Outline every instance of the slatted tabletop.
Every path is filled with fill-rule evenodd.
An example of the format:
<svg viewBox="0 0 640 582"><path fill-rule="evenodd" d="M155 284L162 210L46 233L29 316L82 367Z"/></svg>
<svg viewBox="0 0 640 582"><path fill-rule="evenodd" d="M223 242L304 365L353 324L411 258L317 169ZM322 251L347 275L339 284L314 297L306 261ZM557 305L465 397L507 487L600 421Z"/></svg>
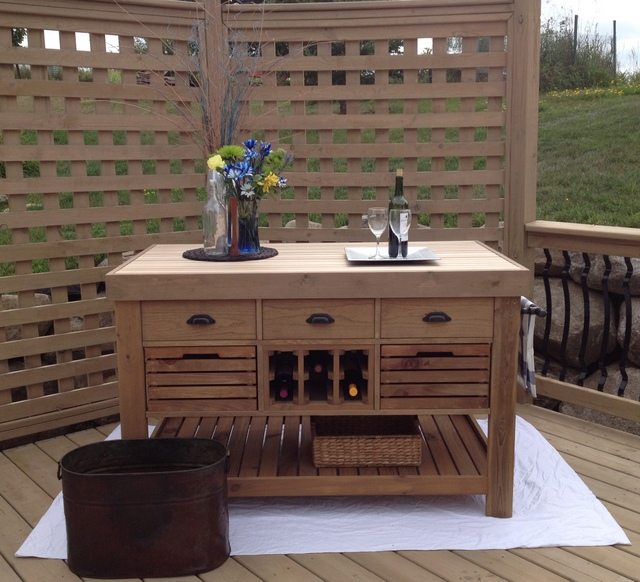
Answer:
<svg viewBox="0 0 640 582"><path fill-rule="evenodd" d="M109 273L106 278L109 298L116 300L182 300L207 298L226 299L245 299L322 297L331 298L394 297L400 289L411 289L415 297L443 297L443 289L455 290L456 297L497 297L520 296L528 285L528 270L477 241L431 241L428 246L440 259L429 262L353 262L346 259L346 246L373 247L364 243L307 243L266 245L278 249L278 255L270 259L233 262L193 261L182 257L182 253L192 247L185 245L156 245ZM388 278L389 285L381 287L379 274L382 270ZM215 291L207 282L215 283ZM424 242L415 246L427 246Z"/></svg>

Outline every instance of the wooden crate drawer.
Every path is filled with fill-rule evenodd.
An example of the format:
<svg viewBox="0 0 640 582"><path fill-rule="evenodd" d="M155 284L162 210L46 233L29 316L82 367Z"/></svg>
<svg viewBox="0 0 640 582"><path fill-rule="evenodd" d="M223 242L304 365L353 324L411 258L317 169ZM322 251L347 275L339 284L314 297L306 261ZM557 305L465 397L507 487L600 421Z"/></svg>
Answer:
<svg viewBox="0 0 640 582"><path fill-rule="evenodd" d="M293 338L306 339L374 338L374 300L264 300L263 305L263 335L265 339L289 339Z"/></svg>
<svg viewBox="0 0 640 582"><path fill-rule="evenodd" d="M489 404L490 358L490 344L433 344L429 345L382 345L381 350L380 383L381 409L448 409L455 408L474 409L487 408Z"/></svg>
<svg viewBox="0 0 640 582"><path fill-rule="evenodd" d="M493 300L476 298L454 299L383 299L381 303L381 338L461 338L466 337L483 338L491 338L493 334Z"/></svg>
<svg viewBox="0 0 640 582"><path fill-rule="evenodd" d="M250 300L239 300L237 301L150 301L142 303L143 339L147 341L156 341L171 340L172 342L238 339L256 339L256 315L255 302Z"/></svg>
<svg viewBox="0 0 640 582"><path fill-rule="evenodd" d="M196 412L206 410L257 410L256 350L254 346L227 346L223 347L183 347L145 348L146 385L149 410L167 412L189 410Z"/></svg>

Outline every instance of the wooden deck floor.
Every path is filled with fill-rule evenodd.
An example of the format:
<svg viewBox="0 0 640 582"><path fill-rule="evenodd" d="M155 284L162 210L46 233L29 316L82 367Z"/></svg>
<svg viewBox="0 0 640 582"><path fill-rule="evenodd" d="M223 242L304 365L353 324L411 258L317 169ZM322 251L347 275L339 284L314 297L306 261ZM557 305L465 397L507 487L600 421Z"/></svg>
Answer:
<svg viewBox="0 0 640 582"><path fill-rule="evenodd" d="M486 580L540 581L555 580L601 581L640 580L640 437L613 430L531 406L522 406L518 413L538 428L572 466L625 530L631 541L631 546L518 549L506 551L422 551L235 557L228 560L221 568L203 575L178 578L186 582L275 580L279 582L321 580L341 582L347 580L375 581ZM22 581L37 582L78 580L60 560L14 558L15 552L60 490L60 483L56 477L57 461L68 451L80 445L102 440L114 426L104 426L2 451L0 455L0 582Z"/></svg>

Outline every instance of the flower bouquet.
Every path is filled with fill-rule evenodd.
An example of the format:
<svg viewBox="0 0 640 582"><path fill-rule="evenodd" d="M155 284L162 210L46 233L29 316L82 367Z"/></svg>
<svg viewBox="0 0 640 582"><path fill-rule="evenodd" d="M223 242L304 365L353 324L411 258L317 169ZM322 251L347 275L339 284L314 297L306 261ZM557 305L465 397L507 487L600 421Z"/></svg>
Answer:
<svg viewBox="0 0 640 582"><path fill-rule="evenodd" d="M209 169L219 172L224 179L229 221L229 254L233 256L240 254L254 254L260 252L258 228L258 202L267 195L276 196L281 189L286 187L287 181L280 173L291 165L292 156L282 148L273 149L270 144L250 138L241 145L224 145L208 158L207 164Z"/></svg>

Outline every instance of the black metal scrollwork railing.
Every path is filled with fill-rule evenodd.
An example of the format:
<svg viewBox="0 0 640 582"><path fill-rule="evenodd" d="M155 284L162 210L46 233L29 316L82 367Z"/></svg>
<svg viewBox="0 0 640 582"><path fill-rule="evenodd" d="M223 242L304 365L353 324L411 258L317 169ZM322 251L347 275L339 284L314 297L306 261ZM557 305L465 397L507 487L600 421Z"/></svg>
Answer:
<svg viewBox="0 0 640 582"><path fill-rule="evenodd" d="M624 396L629 379L627 371L629 351L631 343L633 318L631 283L633 277L640 277L640 271L635 271L630 257L623 258L626 269L618 293L612 293L609 284L612 271L612 263L609 255L600 255L603 266L597 287L599 293L595 295L589 281L593 278L593 264L592 255L585 253L573 253L574 259L579 256L581 260L575 267L580 268L579 285L581 290L582 304L579 308L571 302L577 295L570 292L569 285L576 278L571 276L572 254L565 250L561 252L564 261L559 277L562 288L562 301L560 305L554 300L551 286L554 265L551 250L546 247L543 251L546 260L542 272L544 287L544 303L548 316L544 321L544 329L537 354L543 361L540 374L546 377L555 358L561 364L557 379L565 381L570 367L567 355L568 350L578 347L569 345L572 320L578 311L582 320L579 345L577 352L578 369L575 383L582 387L586 378L599 370L600 375L597 384L597 391L604 391L608 376L607 367L617 361L620 373L620 380L614 392L619 396ZM550 349L553 315L555 311L563 314L563 322L559 348L554 357ZM624 317L618 317L616 321L624 322L622 338L612 350L610 339L616 315L624 311ZM601 337L599 353L596 361L587 359L588 344L595 333ZM598 330L594 329L595 324L592 315L594 300L599 294L603 316ZM616 333L617 338L622 334Z"/></svg>
<svg viewBox="0 0 640 582"><path fill-rule="evenodd" d="M640 229L536 220L525 224L527 246L531 253L531 267L535 261L535 275L530 298L548 312L546 319L536 318L535 339L537 395L556 401L559 410L581 413L576 406L623 420L615 425L633 431L640 430Z"/></svg>

